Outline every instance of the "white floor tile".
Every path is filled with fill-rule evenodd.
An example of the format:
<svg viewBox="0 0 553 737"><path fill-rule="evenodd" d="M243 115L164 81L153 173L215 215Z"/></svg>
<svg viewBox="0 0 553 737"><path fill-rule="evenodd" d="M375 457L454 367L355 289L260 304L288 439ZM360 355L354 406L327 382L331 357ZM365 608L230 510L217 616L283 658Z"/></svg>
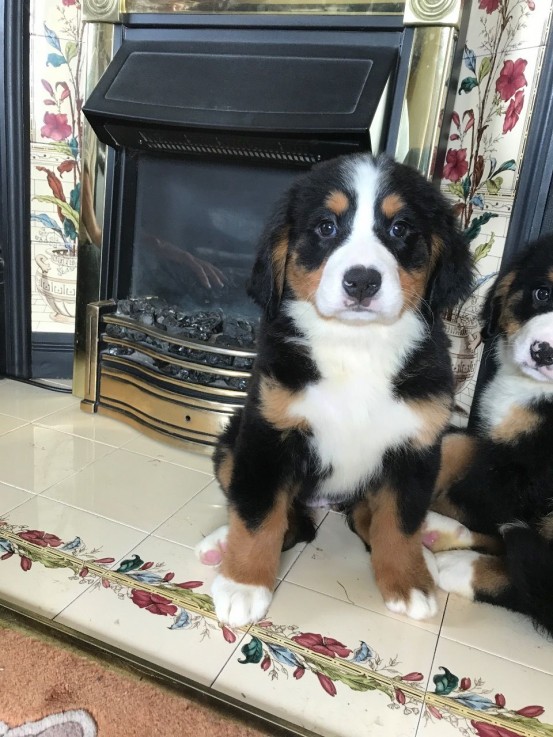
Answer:
<svg viewBox="0 0 553 737"><path fill-rule="evenodd" d="M37 421L40 425L113 446L119 447L138 437L139 433L127 424L115 420L98 414L90 414L83 411L76 405L55 412Z"/></svg>
<svg viewBox="0 0 553 737"><path fill-rule="evenodd" d="M314 541L302 552L286 577L287 581L328 595L403 622L409 621L416 626L435 633L439 631L443 611L447 597L443 592L438 592L439 611L435 617L429 620L421 621L406 620L403 616L394 614L386 608L376 584L370 561L370 557L360 539L349 529L343 516L336 513L330 513L323 522Z"/></svg>
<svg viewBox="0 0 553 737"><path fill-rule="evenodd" d="M0 482L0 515L3 515L15 507L16 507L32 498L34 494ZM1 535L1 527L0 529L0 537Z"/></svg>
<svg viewBox="0 0 553 737"><path fill-rule="evenodd" d="M13 430L23 426L23 425L27 424L26 421L5 415L0 414L0 435L2 435Z"/></svg>
<svg viewBox="0 0 553 737"><path fill-rule="evenodd" d="M61 480L75 473L94 461L114 450L109 446L97 444L90 441L46 428L29 424L0 436L0 481L31 491L40 493Z"/></svg>
<svg viewBox="0 0 553 737"><path fill-rule="evenodd" d="M46 496L113 520L149 532L155 529L209 483L211 478L203 473L152 458L116 449L79 473L48 489ZM110 448L99 444L94 444L96 448Z"/></svg>
<svg viewBox="0 0 553 737"><path fill-rule="evenodd" d="M129 451L161 460L173 463L206 473L213 474L213 464L211 456L190 451L171 444L151 439L145 435L139 434L136 438L125 444L124 448Z"/></svg>
<svg viewBox="0 0 553 737"><path fill-rule="evenodd" d="M58 410L78 403L77 398L70 394L55 392L16 381L6 380L0 380L0 412L7 415L29 421L38 419Z"/></svg>

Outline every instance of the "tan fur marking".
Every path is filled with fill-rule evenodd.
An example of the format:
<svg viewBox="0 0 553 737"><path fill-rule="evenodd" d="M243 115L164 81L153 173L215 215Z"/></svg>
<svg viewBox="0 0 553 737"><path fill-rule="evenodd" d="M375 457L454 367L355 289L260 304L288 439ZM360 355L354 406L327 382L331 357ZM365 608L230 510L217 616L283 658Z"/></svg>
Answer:
<svg viewBox="0 0 553 737"><path fill-rule="evenodd" d="M370 502L368 499L364 499L357 503L353 510L352 514L353 526L356 532L367 545L370 545L370 529L372 517L372 510Z"/></svg>
<svg viewBox="0 0 553 737"><path fill-rule="evenodd" d="M289 244L288 228L286 231L277 241L273 247L271 256L272 260L274 278L275 288L279 296L281 296L284 286L284 281L286 270L286 266Z"/></svg>
<svg viewBox="0 0 553 737"><path fill-rule="evenodd" d="M406 402L411 409L419 415L423 423L421 428L413 440L415 447L425 447L434 444L439 436L444 430L451 416L451 399L447 396L443 395L424 400L413 400Z"/></svg>
<svg viewBox="0 0 553 737"><path fill-rule="evenodd" d="M407 271L400 267L398 269L400 285L403 295L403 310L418 307L422 298L426 290L427 278L427 273L426 269L422 270Z"/></svg>
<svg viewBox="0 0 553 737"><path fill-rule="evenodd" d="M325 206L331 211L338 216L344 214L348 209L350 205L349 199L345 193L338 190L333 190L327 197L325 201Z"/></svg>
<svg viewBox="0 0 553 737"><path fill-rule="evenodd" d="M461 433L449 433L442 438L440 468L435 485L431 508L434 511L464 523L464 516L462 512L448 497L448 492L453 483L460 479L467 471L475 454L477 445L474 437Z"/></svg>
<svg viewBox="0 0 553 737"><path fill-rule="evenodd" d="M225 454L216 471L216 478L225 494L227 494L231 483L234 466L234 459L232 451L230 448L225 448Z"/></svg>
<svg viewBox="0 0 553 737"><path fill-rule="evenodd" d="M500 324L507 334L508 335L514 335L521 327L521 322L515 317L513 309L518 302L522 299L522 291L518 291L513 294L507 296L504 300L500 320Z"/></svg>
<svg viewBox="0 0 553 737"><path fill-rule="evenodd" d="M371 550L371 558L377 584L385 600L408 600L412 590L416 588L429 594L434 588L433 581L425 563L422 551L422 537L420 531L412 535L406 535L401 528L401 523L397 506L397 497L391 489L383 488L374 499L372 506L372 516L369 535Z"/></svg>
<svg viewBox="0 0 553 737"><path fill-rule="evenodd" d="M392 219L399 211L405 207L405 203L399 195L395 194L392 194L385 197L382 201L381 206L381 210L385 217Z"/></svg>
<svg viewBox="0 0 553 737"><path fill-rule="evenodd" d="M548 275L548 280L552 282L553 282L553 268L549 270Z"/></svg>
<svg viewBox="0 0 553 737"><path fill-rule="evenodd" d="M489 594L498 594L509 585L509 581L503 559L495 556L484 556L477 559L473 564L472 586L475 592Z"/></svg>
<svg viewBox="0 0 553 737"><path fill-rule="evenodd" d="M235 510L231 509L229 515L229 531L226 548L221 566L221 574L239 583L265 587L272 590L278 569L283 541L288 523L289 494L285 490L278 495L272 509L255 531L250 531Z"/></svg>
<svg viewBox="0 0 553 737"><path fill-rule="evenodd" d="M491 431L490 435L492 439L498 442L508 443L515 442L520 435L531 432L536 429L541 422L540 416L528 407L519 405L512 408L502 422L495 426Z"/></svg>
<svg viewBox="0 0 553 737"><path fill-rule="evenodd" d="M553 513L552 513L542 518L539 526L541 535L547 540L553 540Z"/></svg>
<svg viewBox="0 0 553 737"><path fill-rule="evenodd" d="M431 239L431 243L430 264L429 272L432 273L444 249L444 244L441 238L435 235L433 235Z"/></svg>
<svg viewBox="0 0 553 737"><path fill-rule="evenodd" d="M516 272L512 271L507 273L500 281L497 287L495 292L495 296L499 297L505 300L512 285L516 276Z"/></svg>
<svg viewBox="0 0 553 737"><path fill-rule="evenodd" d="M297 255L293 254L289 260L286 269L286 276L288 284L298 298L313 303L315 300L315 295L321 280L325 264L323 263L319 268L314 271L309 271L297 263Z"/></svg>
<svg viewBox="0 0 553 737"><path fill-rule="evenodd" d="M299 398L298 394L291 391L276 381L266 376L261 379L259 396L260 408L262 415L271 425L280 430L288 430L293 429L306 430L310 427L304 418L290 415L289 410L292 403Z"/></svg>

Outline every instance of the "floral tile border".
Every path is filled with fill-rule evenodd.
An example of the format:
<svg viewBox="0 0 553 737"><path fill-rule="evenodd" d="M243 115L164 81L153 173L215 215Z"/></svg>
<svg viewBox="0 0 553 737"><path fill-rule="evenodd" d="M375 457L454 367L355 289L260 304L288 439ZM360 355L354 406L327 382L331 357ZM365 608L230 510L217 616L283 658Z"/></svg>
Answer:
<svg viewBox="0 0 553 737"><path fill-rule="evenodd" d="M539 721L544 707L532 705L515 710L508 709L500 692L493 699L488 695L493 692L482 680L459 677L443 666L432 676L434 691L425 690L421 683L425 677L419 672L402 673L396 660L381 655L368 643L362 642L355 648L320 633L302 632L294 624L279 625L266 620L239 631L248 633L249 641L242 646L239 662L244 665L257 665L271 680L279 670L298 680L306 676L316 678L322 689L329 697L336 697L338 685L357 691L377 691L389 697L391 708L410 713L415 709L422 709L424 720L444 720L454 724L462 734L483 737L553 737L553 725ZM170 630L190 630L221 631L222 641L231 644L237 641L237 632L216 622L211 596L200 591L203 581L178 580L174 572L165 570L163 564L142 560L137 553L122 561L115 570L109 568L116 560L110 556L97 557L99 549L89 552L80 537L66 543L54 534L9 523L0 518L0 565L17 556L22 575L34 565L69 570L73 579L112 593L145 611L171 620Z"/></svg>

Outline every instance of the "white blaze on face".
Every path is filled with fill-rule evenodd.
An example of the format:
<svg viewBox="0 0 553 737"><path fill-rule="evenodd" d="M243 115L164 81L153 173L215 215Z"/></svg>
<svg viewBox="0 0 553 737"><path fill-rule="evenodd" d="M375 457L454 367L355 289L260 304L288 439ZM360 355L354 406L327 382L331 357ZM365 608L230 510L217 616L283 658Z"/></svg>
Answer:
<svg viewBox="0 0 553 737"><path fill-rule="evenodd" d="M403 304L403 297L399 277L397 261L388 249L380 242L374 231L374 212L378 191L379 177L376 165L370 159L357 161L349 173L350 185L355 193L357 201L351 233L339 248L333 252L326 263L316 295L316 307L321 315L348 321L368 321L391 322L399 317ZM376 270L381 274L382 284L380 289L371 300L367 308L356 305L343 289L344 274L351 268L356 266L362 266Z"/></svg>
<svg viewBox="0 0 553 737"><path fill-rule="evenodd" d="M543 352L547 350L547 346L553 347L553 312L548 312L537 316L529 320L514 336L511 341L513 359L523 372L529 376L543 382L553 382L553 365L540 365L543 361ZM537 353L541 348L541 354Z"/></svg>

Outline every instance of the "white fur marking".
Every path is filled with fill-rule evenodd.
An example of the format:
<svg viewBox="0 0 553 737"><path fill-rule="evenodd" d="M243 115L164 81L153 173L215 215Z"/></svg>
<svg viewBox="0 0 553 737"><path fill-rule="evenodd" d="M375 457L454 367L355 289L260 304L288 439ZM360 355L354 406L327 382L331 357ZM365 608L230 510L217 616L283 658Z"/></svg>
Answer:
<svg viewBox="0 0 553 737"><path fill-rule="evenodd" d="M474 570L474 565L477 560L486 556L474 551L462 550L453 550L439 553L435 556L439 572L438 584L440 588L450 593L454 593L473 600L474 598L473 578Z"/></svg>
<svg viewBox="0 0 553 737"><path fill-rule="evenodd" d="M268 610L272 597L271 591L263 586L255 586L236 582L220 574L213 581L211 590L216 614L219 621L232 627L241 627L261 620Z"/></svg>
<svg viewBox="0 0 553 737"><path fill-rule="evenodd" d="M412 589L408 601L398 599L394 600L389 600L385 602L386 607L391 611L398 614L402 614L416 620L421 620L430 618L436 615L438 608L436 599L434 594L424 594L420 589Z"/></svg>
<svg viewBox="0 0 553 737"><path fill-rule="evenodd" d="M206 565L219 565L220 559L216 560L216 553L220 553L222 558L222 553L226 544L229 529L229 525L223 525L205 537L195 547L195 552L200 561Z"/></svg>
<svg viewBox="0 0 553 737"><path fill-rule="evenodd" d="M378 238L374 231L374 210L377 200L379 177L377 165L371 159L363 158L357 160L348 172L357 200L353 224L351 232L343 244L332 253L325 266L316 296L316 304L320 313L328 317L333 316L350 322L375 321L391 322L398 317L403 305L403 297L399 277L397 260ZM372 300L368 308L355 311L349 308L350 299L343 289L343 277L347 270L355 266L363 266L377 270L382 275L382 286Z"/></svg>
<svg viewBox="0 0 553 737"><path fill-rule="evenodd" d="M332 466L334 472L320 483L319 494L335 500L349 496L366 480L380 471L384 452L405 442L420 430L422 418L404 402L393 396L391 383L410 353L424 336L425 326L415 313L407 311L392 325L377 324L353 325L321 318L312 304L305 302L292 302L287 305L288 312L305 336L314 360L322 376L321 380L307 386L302 397L289 406L289 416L305 418L313 431L312 448L319 455L322 469Z"/></svg>
<svg viewBox="0 0 553 737"><path fill-rule="evenodd" d="M514 406L526 406L537 400L544 399L553 400L553 382L541 381L524 374L513 358L512 348L503 337L500 341L496 350L499 366L498 371L483 391L478 407L478 412L482 429L488 432L504 421Z"/></svg>
<svg viewBox="0 0 553 737"><path fill-rule="evenodd" d="M452 518L433 512L429 512L426 517L422 531L424 544L431 550L435 551L459 548L464 548L471 547L473 543L473 537L471 531L465 526Z"/></svg>
<svg viewBox="0 0 553 737"><path fill-rule="evenodd" d="M553 312L548 312L536 316L527 321L515 334L512 339L513 360L521 369L524 373L540 382L553 382L553 366L537 366L530 352L532 345L543 342L553 345Z"/></svg>

